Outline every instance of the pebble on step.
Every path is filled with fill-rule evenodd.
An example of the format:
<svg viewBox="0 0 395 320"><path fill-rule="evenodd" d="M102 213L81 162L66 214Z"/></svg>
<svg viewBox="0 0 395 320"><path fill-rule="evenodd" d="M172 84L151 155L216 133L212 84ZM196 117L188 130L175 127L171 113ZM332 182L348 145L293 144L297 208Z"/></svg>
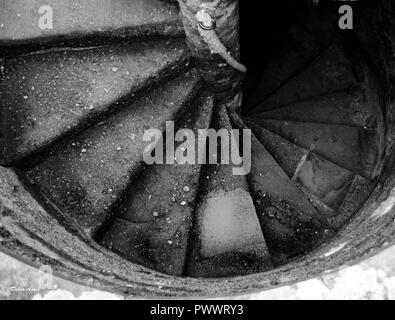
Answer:
<svg viewBox="0 0 395 320"><path fill-rule="evenodd" d="M224 163L216 165L206 165L200 183L200 195L196 213L196 220L194 240L191 245L191 252L188 266L187 275L193 277L224 277L250 274L264 271L272 267L272 261L261 229L256 211L250 194L246 177L233 175L231 164ZM217 130L223 129L232 130L225 106L218 106L212 126ZM239 153L238 146L232 146L237 149L232 151ZM223 158L221 152L218 158Z"/></svg>
<svg viewBox="0 0 395 320"><path fill-rule="evenodd" d="M131 179L141 171L143 159L143 151L147 143L142 140L147 129L155 128L162 129L166 121L174 118L181 108L187 105L196 94L200 84L199 77L193 72L161 85L144 96L111 116L105 121L94 126L81 133L78 137L72 138L60 147L53 149L50 156L27 172L28 176L47 198L51 200L64 214L73 219L90 235L95 235L100 226L110 217L112 207L119 199L129 184Z"/></svg>
<svg viewBox="0 0 395 320"><path fill-rule="evenodd" d="M304 196L294 183L254 135L252 136L252 169L248 178L255 205L267 245L276 265L286 263L290 259L294 258L323 244L331 235L332 231L326 220L311 204ZM241 119L234 115L232 115L232 122L240 128L245 127Z"/></svg>
<svg viewBox="0 0 395 320"><path fill-rule="evenodd" d="M177 6L169 2L157 0L135 0L131 1L115 0L52 0L44 2L37 0L3 0L1 4L0 18L1 24L0 45L6 45L45 44L50 43L61 44L71 39L85 45L94 37L113 37L172 36L182 35L182 26L179 16ZM53 29L43 29L39 27L39 20L45 14L38 11L43 5L51 6L53 14Z"/></svg>
<svg viewBox="0 0 395 320"><path fill-rule="evenodd" d="M102 243L131 261L139 263L164 273L179 276L183 275L186 263L187 253L195 206L195 202L199 183L201 166L197 164L189 164L185 165L177 164L168 164L162 165L154 164L147 167L137 179L133 181L127 193L128 197L122 205L123 210L116 214L116 221L103 236ZM198 129L208 128L211 119L213 100L207 94L203 94L195 101L176 119L175 127L179 129L184 128L192 129L196 134Z"/></svg>
<svg viewBox="0 0 395 320"><path fill-rule="evenodd" d="M131 100L139 90L186 69L189 59L187 47L182 41L166 42L161 41L147 44L135 44L131 46L119 46L72 51L64 51L23 56L5 61L4 75L0 82L0 92L2 92L2 116L0 120L1 165L12 165L24 158L40 151L57 140L85 126L106 112L113 111L124 100Z"/></svg>

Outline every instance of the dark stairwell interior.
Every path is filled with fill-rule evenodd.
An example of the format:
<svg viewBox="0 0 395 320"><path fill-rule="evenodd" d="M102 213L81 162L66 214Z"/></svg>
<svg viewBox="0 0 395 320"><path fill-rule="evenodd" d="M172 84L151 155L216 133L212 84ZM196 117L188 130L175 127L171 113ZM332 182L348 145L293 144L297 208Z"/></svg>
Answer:
<svg viewBox="0 0 395 320"><path fill-rule="evenodd" d="M35 198L68 232L52 235L46 219L35 221L23 220L27 228L44 230L44 241L55 246L68 244L65 265L75 263L94 272L97 284L127 293L184 294L227 294L267 288L281 284L304 279L362 257L393 242L392 185L392 71L390 3L385 0L375 7L365 1L353 2L356 18L354 31L342 31L337 27L339 2L323 1L315 8L305 1L290 1L260 5L259 9L245 1L240 1L242 61L249 69L244 82L244 98L240 114L214 105L210 93L202 87L177 28L167 33L158 28L151 35L145 30L137 43L124 45L117 35L108 33L105 46L74 51L61 48L52 53L50 42L45 41L45 51L18 56L36 46L24 45L14 51L7 45L1 85L3 120L3 166L15 169ZM177 128L199 129L204 128L249 128L252 132L252 171L247 177L233 177L228 166L146 166L141 164L141 144L138 139L148 127L163 128L163 121L173 119ZM63 241L68 234L78 237L83 242ZM61 266L58 271L67 275L74 274L71 268ZM55 100L57 104L48 114L46 107ZM111 278L95 268L110 270ZM88 256L81 248L88 243ZM28 92L37 92L33 100ZM340 247L336 254L326 254Z"/></svg>

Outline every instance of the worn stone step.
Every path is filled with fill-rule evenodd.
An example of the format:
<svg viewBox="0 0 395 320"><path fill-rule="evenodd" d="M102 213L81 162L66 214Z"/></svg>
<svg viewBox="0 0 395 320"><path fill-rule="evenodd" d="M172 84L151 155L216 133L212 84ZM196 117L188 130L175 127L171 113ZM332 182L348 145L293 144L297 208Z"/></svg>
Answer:
<svg viewBox="0 0 395 320"><path fill-rule="evenodd" d="M335 229L331 224L331 218L336 217L338 213L336 213L338 212L333 210L314 195L313 195L311 191L306 188L302 185L301 184L297 184L298 188L309 201L317 211L321 213L322 216L326 217L327 220L329 225L331 226L334 231Z"/></svg>
<svg viewBox="0 0 395 320"><path fill-rule="evenodd" d="M252 170L248 177L250 185L250 187L266 241L275 264L282 264L300 255L317 247L325 242L332 233L332 231L325 219L311 204L266 149L253 134L252 139ZM232 115L232 120L235 126L244 126L241 120Z"/></svg>
<svg viewBox="0 0 395 320"><path fill-rule="evenodd" d="M162 128L166 120L171 120L192 98L196 93L199 81L195 73L191 73L180 77L155 89L102 122L90 128L79 135L69 140L62 146L53 150L51 155L40 164L27 171L27 175L37 188L67 217L74 220L89 235L94 236L99 228L111 215L111 208L119 199L132 179L142 169L143 153L147 143L142 140L146 130L153 128Z"/></svg>
<svg viewBox="0 0 395 320"><path fill-rule="evenodd" d="M379 141L377 132L375 129L336 125L314 123L273 120L264 120L260 119L255 122L261 126L281 136L297 145L305 148L346 169L369 179L374 174L379 158Z"/></svg>
<svg viewBox="0 0 395 320"><path fill-rule="evenodd" d="M299 73L293 77L283 85L262 103L255 108L253 112L262 112L272 110L292 103L326 94L344 90L352 86L357 82L353 72L353 68L349 61L345 56L343 51L337 45L332 45L311 63Z"/></svg>
<svg viewBox="0 0 395 320"><path fill-rule="evenodd" d="M272 268L272 261L265 241L262 232L252 198L250 194L246 176L234 174L232 163L218 163L205 166L200 182L200 196L198 202L196 214L195 234L188 265L187 276L210 278L252 274ZM221 142L225 145L229 145L232 129L225 106L220 106L215 114L212 126L217 132L225 128L229 134ZM233 153L239 154L239 144L235 142L227 155L228 150L219 150L218 159L224 158Z"/></svg>
<svg viewBox="0 0 395 320"><path fill-rule="evenodd" d="M161 41L145 44L135 44L131 46L120 46L80 50L72 50L23 56L15 59L6 60L3 75L0 82L0 92L2 92L2 115L0 120L1 165L13 165L33 153L37 153L57 140L80 129L106 113L114 110L124 102L128 103L140 90L176 74L185 69L190 60L188 50L183 42L165 42Z"/></svg>
<svg viewBox="0 0 395 320"><path fill-rule="evenodd" d="M129 1L119 0L51 0L44 2L40 0L3 0L1 4L0 19L0 46L7 46L12 47L22 45L39 46L46 45L59 46L73 44L79 45L80 43L85 46L102 42L106 39L113 41L115 37L124 38L134 37L132 38L167 36L178 36L183 34L182 25L179 18L178 7L174 2L158 0L133 0ZM53 29L40 29L39 21L46 11L42 13L38 12L42 5L50 6L53 10Z"/></svg>
<svg viewBox="0 0 395 320"><path fill-rule="evenodd" d="M302 28L294 25L290 30L283 44L276 52L276 54L269 63L263 74L259 80L254 91L245 104L246 108L252 108L261 103L271 94L277 90L282 85L305 67L309 62L320 54L325 49L324 45L317 42L318 41Z"/></svg>
<svg viewBox="0 0 395 320"><path fill-rule="evenodd" d="M276 109L270 111L257 114L256 116L266 119L295 121L302 122L309 122L344 125L367 127L377 127L379 111L379 102L376 96L371 94L364 87L358 86L341 92L332 93L307 100L295 103Z"/></svg>
<svg viewBox="0 0 395 320"><path fill-rule="evenodd" d="M353 181L350 187L347 195L342 205L339 210L338 214L330 219L329 220L332 226L337 230L344 226L348 222L349 222L354 215L358 213L373 191L376 183L360 176L356 176Z"/></svg>
<svg viewBox="0 0 395 320"><path fill-rule="evenodd" d="M319 200L332 210L337 211L343 203L351 183L355 177L354 173L335 164L321 157L305 148L298 146L276 134L256 125L253 121L248 119L247 124L254 132L259 141L260 141L280 165L291 179L309 191Z"/></svg>
<svg viewBox="0 0 395 320"><path fill-rule="evenodd" d="M193 215L200 176L201 165L197 162L199 154L195 154L195 164L155 164L147 166L145 170L132 184L127 194L128 198L121 207L121 212L117 214L115 222L105 234L102 241L105 245L133 262L137 262L165 273L179 276L183 274L185 269L188 245L193 219ZM206 94L204 94L188 108L188 112L177 120L175 126L176 130L186 128L191 129L196 134L198 130L208 128L210 124L213 104L212 98ZM182 147L179 142L175 149Z"/></svg>

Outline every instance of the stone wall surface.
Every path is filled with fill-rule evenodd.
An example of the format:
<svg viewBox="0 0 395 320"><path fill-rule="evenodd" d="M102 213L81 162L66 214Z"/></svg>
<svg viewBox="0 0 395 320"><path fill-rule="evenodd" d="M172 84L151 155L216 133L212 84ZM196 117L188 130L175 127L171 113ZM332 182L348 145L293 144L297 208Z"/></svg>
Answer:
<svg viewBox="0 0 395 320"><path fill-rule="evenodd" d="M266 291L243 296L231 297L231 299L240 300L353 300L374 300L395 299L395 247L389 247L380 253L358 264L350 266L345 266L339 270L326 273L320 277L299 283ZM0 252L0 299L57 300L120 300L129 299L127 297L76 284L70 281L54 277L53 290L39 290L39 271Z"/></svg>

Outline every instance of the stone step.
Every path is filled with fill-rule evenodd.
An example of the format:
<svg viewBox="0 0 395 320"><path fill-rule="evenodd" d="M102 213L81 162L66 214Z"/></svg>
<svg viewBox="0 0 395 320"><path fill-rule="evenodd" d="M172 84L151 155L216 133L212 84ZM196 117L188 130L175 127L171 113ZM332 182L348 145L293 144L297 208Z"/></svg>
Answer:
<svg viewBox="0 0 395 320"><path fill-rule="evenodd" d="M303 122L299 122L275 120L265 120L257 119L256 124L269 130L277 134L299 146L303 147L348 170L365 177L370 178L374 172L376 167L379 155L379 143L376 129L374 129L337 125Z"/></svg>
<svg viewBox="0 0 395 320"><path fill-rule="evenodd" d="M378 101L375 96L372 96L363 88L359 86L340 92L332 93L307 100L295 103L270 111L257 114L256 116L264 119L281 120L304 122L309 122L355 126L366 127L376 127L378 122L379 106Z"/></svg>
<svg viewBox="0 0 395 320"><path fill-rule="evenodd" d="M258 138L292 179L296 182L305 196L322 215L326 217L330 225L334 230L338 230L343 224L347 222L354 216L370 194L374 182L364 178L334 164L327 160L304 148L297 146L289 141L267 130L255 125L252 121L247 123L255 133Z"/></svg>
<svg viewBox="0 0 395 320"><path fill-rule="evenodd" d="M332 226L337 230L338 230L351 220L351 218L357 214L369 197L373 191L375 186L375 182L366 179L360 176L356 176L353 181L350 187L347 195L342 205L339 210L338 214L329 220Z"/></svg>
<svg viewBox="0 0 395 320"><path fill-rule="evenodd" d="M349 61L344 55L343 51L337 46L333 45L325 51L299 73L293 77L283 85L262 103L254 109L254 113L272 110L292 103L326 94L344 90L350 87L356 83L356 79L353 73L353 69Z"/></svg>
<svg viewBox="0 0 395 320"><path fill-rule="evenodd" d="M0 47L9 47L11 53L15 51L12 47L24 45L32 46L37 49L41 46L60 46L81 45L85 46L111 41L115 38L150 38L162 36L179 36L183 34L182 24L179 18L178 7L174 2L158 0L134 0L130 1L118 0L51 0L44 2L40 0L3 0L1 5L0 18ZM45 5L51 7L53 11L53 29L41 29L39 23L40 19L47 11L40 12L40 7Z"/></svg>
<svg viewBox="0 0 395 320"><path fill-rule="evenodd" d="M277 265L283 264L294 258L323 244L331 235L332 231L325 219L311 204L266 149L253 134L252 139L252 170L248 177L251 191L261 224L265 238L274 262ZM234 125L240 127L245 127L241 120L232 115L232 120Z"/></svg>
<svg viewBox="0 0 395 320"><path fill-rule="evenodd" d="M84 229L88 236L95 236L96 232L111 215L111 210L131 181L142 170L143 152L148 143L143 141L143 137L146 131L152 128L163 128L165 121L173 119L180 110L191 101L197 91L199 81L195 72L180 77L155 89L133 103L114 114L105 121L88 129L78 136L69 140L62 146L53 150L51 155L40 164L27 171L27 175L34 184L66 216L73 220Z"/></svg>
<svg viewBox="0 0 395 320"><path fill-rule="evenodd" d="M260 226L258 217L250 194L246 176L234 175L232 162L213 165L207 165L202 173L200 192L196 214L195 239L191 246L191 253L189 261L187 275L191 277L202 277L206 278L221 277L226 277L256 273L272 268L272 261ZM224 129L233 134L225 106L219 106L215 115L212 127L218 131ZM239 146L236 142L229 153L239 154ZM225 151L219 151L218 159L226 157ZM223 140L227 146L230 141Z"/></svg>
<svg viewBox="0 0 395 320"><path fill-rule="evenodd" d="M291 179L309 191L317 199L323 203L333 211L337 211L342 204L348 192L351 182L354 180L355 174L329 161L302 147L298 146L276 134L256 125L252 120L246 120L247 124L254 132L258 139L280 165Z"/></svg>
<svg viewBox="0 0 395 320"><path fill-rule="evenodd" d="M201 166L197 162L199 154L195 154L196 164L167 164L163 165L157 164L146 166L145 170L133 183L127 193L128 197L116 218L115 222L104 235L102 242L106 246L130 260L158 270L167 274L181 276L184 272L196 198L199 183ZM189 128L197 135L198 129L208 128L210 124L213 104L212 98L204 94L188 108L188 112L176 121L175 129ZM180 143L175 148L181 148Z"/></svg>
<svg viewBox="0 0 395 320"><path fill-rule="evenodd" d="M258 83L253 93L246 103L247 108L255 107L258 104L262 103L269 95L273 93L294 75L299 72L325 49L324 45L317 43L316 39L300 27L294 25L289 32L283 44L276 52L276 54L269 63Z"/></svg>
<svg viewBox="0 0 395 320"><path fill-rule="evenodd" d="M0 129L1 165L13 165L34 153L38 153L55 141L76 131L93 122L98 118L124 104L128 104L140 90L185 70L189 60L188 50L183 42L166 42L161 41L147 44L135 44L131 46L120 46L81 50L64 51L24 56L6 61L3 76L0 82L0 89L2 93L2 116L0 120Z"/></svg>

